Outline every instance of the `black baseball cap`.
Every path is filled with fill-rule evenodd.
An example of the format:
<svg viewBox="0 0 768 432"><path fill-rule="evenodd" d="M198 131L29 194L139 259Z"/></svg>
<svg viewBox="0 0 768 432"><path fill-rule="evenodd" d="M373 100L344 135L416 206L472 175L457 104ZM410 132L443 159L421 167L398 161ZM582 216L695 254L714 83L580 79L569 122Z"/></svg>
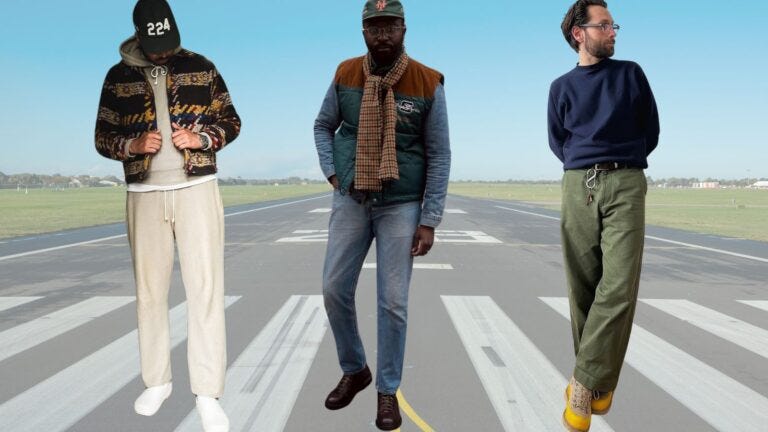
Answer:
<svg viewBox="0 0 768 432"><path fill-rule="evenodd" d="M140 45L145 52L151 54L157 54L171 50L174 50L180 46L180 35L171 9L166 0L139 0L136 4L133 13L133 20Z"/></svg>

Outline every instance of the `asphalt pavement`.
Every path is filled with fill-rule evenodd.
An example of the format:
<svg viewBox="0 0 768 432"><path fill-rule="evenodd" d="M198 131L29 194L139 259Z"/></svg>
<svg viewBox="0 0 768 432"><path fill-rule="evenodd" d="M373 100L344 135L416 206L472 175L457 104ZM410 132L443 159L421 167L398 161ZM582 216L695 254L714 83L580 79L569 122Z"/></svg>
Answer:
<svg viewBox="0 0 768 432"><path fill-rule="evenodd" d="M404 420L401 431L560 431L564 388L574 363L559 235L558 212L519 202L487 200L450 196L436 245L426 257L417 258L410 293L408 340L400 399ZM0 430L45 432L200 431L187 374L184 292L177 264L170 295L174 392L157 415L147 418L133 413L133 401L144 388L139 375L133 279L124 223L0 241ZM648 226L639 304L628 353L611 413L593 420L593 431L766 431L768 414L768 244ZM331 200L329 194L227 208L225 257L229 370L222 404L230 416L233 431L375 431L376 391L372 386L359 394L349 408L328 412L322 403L341 375L322 303L321 278ZM357 298L360 329L372 370L376 361L375 256L372 249L360 279Z"/></svg>

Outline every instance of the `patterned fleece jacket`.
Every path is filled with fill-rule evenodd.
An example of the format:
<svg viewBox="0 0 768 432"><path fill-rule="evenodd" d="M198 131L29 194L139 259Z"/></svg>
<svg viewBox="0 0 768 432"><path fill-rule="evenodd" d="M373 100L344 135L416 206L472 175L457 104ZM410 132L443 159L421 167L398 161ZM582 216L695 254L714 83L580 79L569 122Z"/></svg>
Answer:
<svg viewBox="0 0 768 432"><path fill-rule="evenodd" d="M205 133L211 138L212 146L208 151L184 149L185 171L187 175L196 176L208 175L216 172L216 153L238 136L241 124L224 81L212 63L201 55L182 49L168 63L167 85L170 116L172 121L197 133ZM157 129L156 111L151 86L141 67L132 66L123 61L109 69L102 90L95 130L95 147L102 156L123 162L126 183L141 182L145 177L152 160L152 155L129 155L126 146L128 141L138 138L142 133ZM121 45L121 51L128 44L137 44L136 39L132 38Z"/></svg>

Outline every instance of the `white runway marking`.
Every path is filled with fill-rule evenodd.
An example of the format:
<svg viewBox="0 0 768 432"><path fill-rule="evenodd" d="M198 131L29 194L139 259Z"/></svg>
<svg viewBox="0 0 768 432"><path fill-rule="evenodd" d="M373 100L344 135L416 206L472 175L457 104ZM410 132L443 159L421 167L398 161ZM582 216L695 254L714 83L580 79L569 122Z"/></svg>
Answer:
<svg viewBox="0 0 768 432"><path fill-rule="evenodd" d="M753 301L739 300L740 303L748 305L765 311L768 311L768 301Z"/></svg>
<svg viewBox="0 0 768 432"><path fill-rule="evenodd" d="M707 247L699 245L676 241L653 236L646 235L645 238L651 240L673 244L680 246L712 252L732 256L756 261L766 263L768 263L768 258L763 258L745 254L737 253L720 249ZM496 206L497 208L515 212L559 221L559 218L541 214L518 210L500 206Z"/></svg>
<svg viewBox="0 0 768 432"><path fill-rule="evenodd" d="M450 214L467 214L467 212L463 210L459 209L447 209L446 208L445 213Z"/></svg>
<svg viewBox="0 0 768 432"><path fill-rule="evenodd" d="M414 263L413 269L428 270L452 270L455 268L450 264L438 264L418 263ZM363 269L376 269L378 264L374 263L366 263L363 265Z"/></svg>
<svg viewBox="0 0 768 432"><path fill-rule="evenodd" d="M134 301L134 297L93 297L91 298L44 316L6 330L0 333L0 361L10 357L71 330Z"/></svg>
<svg viewBox="0 0 768 432"><path fill-rule="evenodd" d="M466 231L444 230L437 230L436 233L435 242L452 243L470 243L493 244L500 244L503 242L481 231Z"/></svg>
<svg viewBox="0 0 768 432"><path fill-rule="evenodd" d="M653 236L646 235L645 238L658 241L687 247L722 254L751 260L766 263L768 263L768 259L744 254L737 253L729 251L713 248L698 245L687 243L675 241Z"/></svg>
<svg viewBox="0 0 768 432"><path fill-rule="evenodd" d="M310 213L329 213L333 210L329 208L319 208L317 209L315 209L308 212Z"/></svg>
<svg viewBox="0 0 768 432"><path fill-rule="evenodd" d="M233 431L282 431L292 410L327 328L327 321L321 296L292 296L231 366L227 374L227 386L221 401L224 410L228 413ZM198 414L193 409L175 432L200 431L201 427Z"/></svg>
<svg viewBox="0 0 768 432"><path fill-rule="evenodd" d="M267 206L249 210L226 214L225 217L237 216L240 215L281 207L315 200L328 198L332 195L328 194L322 196L305 199L298 200L284 203Z"/></svg>
<svg viewBox="0 0 768 432"><path fill-rule="evenodd" d="M280 238L275 242L282 243L305 243L328 242L328 230L297 230L292 233L301 235L290 237Z"/></svg>
<svg viewBox="0 0 768 432"><path fill-rule="evenodd" d="M533 216L559 221L560 219L557 217L550 216L526 211L519 210L501 206L494 206L497 208L514 212Z"/></svg>
<svg viewBox="0 0 768 432"><path fill-rule="evenodd" d="M0 297L0 311L2 311L13 308L20 305L28 303L43 297L31 296L33 297Z"/></svg>
<svg viewBox="0 0 768 432"><path fill-rule="evenodd" d="M452 243L485 244L501 244L501 241L481 231L435 230L435 242ZM292 233L300 235L281 238L275 241L281 243L307 243L328 242L328 229L322 230L297 230Z"/></svg>
<svg viewBox="0 0 768 432"><path fill-rule="evenodd" d="M140 365L137 330L134 330L33 387L0 405L0 417L5 423L5 430L17 432L56 432L66 430L138 376L140 372ZM170 310L171 336L171 349L186 339L186 304L184 303ZM226 297L225 302L227 307L237 301L241 297ZM136 396L142 390L136 387Z"/></svg>
<svg viewBox="0 0 768 432"><path fill-rule="evenodd" d="M110 240L126 237L126 234L111 236L82 242L54 247L32 251L16 254L4 256L0 257L0 261L23 257L33 255L49 252L70 248Z"/></svg>
<svg viewBox="0 0 768 432"><path fill-rule="evenodd" d="M472 297L440 296L491 401L505 431L563 431L561 418L564 407L563 394L568 381L532 342L499 307L490 297ZM599 417L592 417L592 431L612 431L610 427Z"/></svg>
<svg viewBox="0 0 768 432"><path fill-rule="evenodd" d="M626 363L633 367L716 429L724 431L757 432L764 431L768 418L768 399L758 393L640 327L634 324L626 357ZM570 312L567 298L549 298L543 297L542 300L565 318L569 318Z"/></svg>
<svg viewBox="0 0 768 432"><path fill-rule="evenodd" d="M716 311L686 300L644 299L643 302L677 318L719 337L738 345L768 359L768 331L753 325Z"/></svg>
<svg viewBox="0 0 768 432"><path fill-rule="evenodd" d="M31 251L12 255L0 256L0 261L23 257L64 249L115 239L126 237L126 233L121 235L112 236L76 243L70 244L49 248ZM331 195L323 195L323 196L300 200L263 207L258 208L234 213L226 214L224 218L275 208L325 198Z"/></svg>

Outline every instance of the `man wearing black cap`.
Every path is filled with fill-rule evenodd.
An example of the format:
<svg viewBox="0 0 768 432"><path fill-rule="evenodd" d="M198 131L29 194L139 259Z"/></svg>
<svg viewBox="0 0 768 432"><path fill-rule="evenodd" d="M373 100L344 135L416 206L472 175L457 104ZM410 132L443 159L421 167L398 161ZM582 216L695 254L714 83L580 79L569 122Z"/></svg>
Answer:
<svg viewBox="0 0 768 432"><path fill-rule="evenodd" d="M400 1L368 0L363 9L363 34L369 54L340 63L315 124L315 140L322 171L335 189L323 278L325 306L335 339L343 377L324 403L332 411L349 405L356 394L369 385L372 380L357 326L355 303L356 284L365 258L374 238L376 242L378 309L378 338L376 386L378 391L377 427L383 430L395 430L402 424L396 395L401 382L406 335L408 293L414 257L426 255L434 242L434 230L442 219L450 167L450 145L442 74L408 58L403 45L405 32L404 13Z"/></svg>
<svg viewBox="0 0 768 432"><path fill-rule="evenodd" d="M188 360L192 392L197 395L196 404L205 432L229 431L229 422L217 399L223 393L226 364L223 270L223 210L216 179L216 153L237 137L241 125L225 84L214 65L204 57L181 48L179 32L169 4L164 0L139 0L132 15L136 34L120 46L122 61L110 69L103 85L95 133L96 148L103 156L122 162L128 187L127 206L127 225L136 283L138 323L142 376L146 389L135 402L136 413L148 416L154 415L171 392L169 319L167 299L174 260L174 240L177 247L188 303Z"/></svg>

